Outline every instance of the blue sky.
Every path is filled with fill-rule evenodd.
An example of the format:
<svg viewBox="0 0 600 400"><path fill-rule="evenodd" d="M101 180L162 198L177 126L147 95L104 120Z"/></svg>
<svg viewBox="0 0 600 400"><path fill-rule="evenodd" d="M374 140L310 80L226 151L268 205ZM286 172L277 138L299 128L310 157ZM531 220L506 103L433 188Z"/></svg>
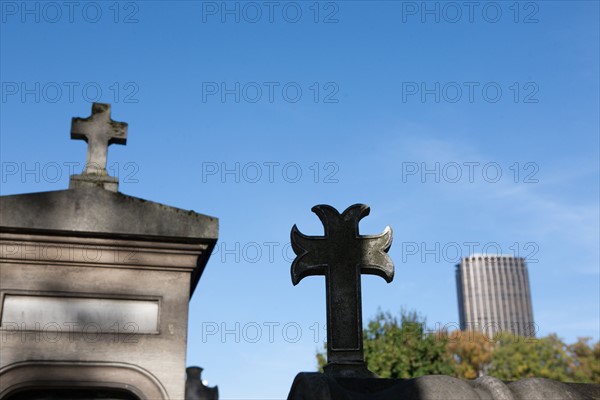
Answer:
<svg viewBox="0 0 600 400"><path fill-rule="evenodd" d="M71 11L60 2L41 3L1 2L1 195L63 189L68 186L69 165L85 163L86 143L69 139L70 117L88 117L92 101L112 103L112 119L129 122L128 146L110 146L108 167L120 177L120 192L220 218L220 240L190 304L188 365L201 365L210 385L218 384L222 399L285 398L296 372L315 370L315 353L325 338L325 289L323 277L309 277L293 288L290 278L289 230L295 223L304 234L321 235L323 226L309 208L316 204L330 204L341 210L356 202L371 205L371 214L361 222L361 234L377 234L390 224L395 234L390 254L397 272L391 285L374 276L363 276L363 314L366 322L380 309L398 312L402 307L419 311L432 327L458 324L454 266L459 256L488 249L527 257L534 313L540 336L555 332L570 343L580 336L600 337L599 172L599 2L475 2L472 10L458 2L274 2L272 10L262 2L81 2Z"/></svg>

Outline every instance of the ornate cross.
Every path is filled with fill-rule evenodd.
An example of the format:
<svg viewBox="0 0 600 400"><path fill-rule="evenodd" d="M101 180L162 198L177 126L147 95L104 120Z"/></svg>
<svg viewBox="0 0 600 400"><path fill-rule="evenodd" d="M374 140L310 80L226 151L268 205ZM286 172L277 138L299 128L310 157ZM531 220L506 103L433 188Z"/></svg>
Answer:
<svg viewBox="0 0 600 400"><path fill-rule="evenodd" d="M318 205L312 208L324 225L324 236L307 236L299 232L295 224L291 232L291 241L292 247L297 256L291 266L292 283L296 286L305 276L316 275L326 275L327 321L327 345L328 363L325 367L325 373L336 376L374 376L367 369L364 361L362 333L361 274L373 274L384 278L388 283L393 280L394 268L392 261L387 254L392 242L392 230L388 225L382 234L365 236L359 234L358 225L360 220L369 214L370 208L363 204L356 204L349 207L341 214L334 208L328 205Z"/></svg>
<svg viewBox="0 0 600 400"><path fill-rule="evenodd" d="M88 149L86 165L83 175L107 175L106 169L107 159L107 149L110 144L126 144L128 127L127 123L113 121L110 117L110 104L93 103L92 108L92 115L87 118L72 118L71 139L78 139L85 140L88 144Z"/></svg>

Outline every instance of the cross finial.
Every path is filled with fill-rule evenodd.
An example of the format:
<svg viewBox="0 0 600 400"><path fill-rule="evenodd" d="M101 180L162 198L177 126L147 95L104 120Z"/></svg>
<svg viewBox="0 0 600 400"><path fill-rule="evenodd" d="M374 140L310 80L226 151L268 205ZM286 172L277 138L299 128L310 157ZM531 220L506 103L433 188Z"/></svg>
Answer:
<svg viewBox="0 0 600 400"><path fill-rule="evenodd" d="M71 139L78 139L85 140L88 144L88 149L86 165L82 175L107 176L106 166L107 162L107 149L110 144L126 144L128 127L127 123L113 121L110 117L110 104L93 103L92 108L92 115L87 118L72 118Z"/></svg>
<svg viewBox="0 0 600 400"><path fill-rule="evenodd" d="M364 359L362 333L361 274L373 274L384 278L388 283L393 280L394 268L392 261L387 254L392 242L392 232L389 226L380 235L359 235L358 225L360 220L369 214L370 208L363 204L356 204L349 207L341 214L333 207L326 205L318 205L312 208L324 225L325 236L307 236L301 233L294 224L291 234L292 247L297 256L291 266L292 283L296 286L305 276L316 275L326 275L327 321L327 348L328 362L324 369L326 373L335 376L369 377L374 375L367 369Z"/></svg>

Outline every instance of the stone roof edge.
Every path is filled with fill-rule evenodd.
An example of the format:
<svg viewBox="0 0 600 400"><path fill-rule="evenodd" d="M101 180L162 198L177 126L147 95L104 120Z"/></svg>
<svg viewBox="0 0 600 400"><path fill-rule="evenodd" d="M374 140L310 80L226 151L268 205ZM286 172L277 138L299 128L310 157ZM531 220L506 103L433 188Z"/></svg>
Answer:
<svg viewBox="0 0 600 400"><path fill-rule="evenodd" d="M192 210L188 210L124 194L120 192L110 192L100 189L78 188L80 189L67 189L54 191L36 192L0 196L0 231L7 232L29 232L33 234L46 234L50 233L59 235L70 236L95 237L132 238L146 240L191 243L204 243L218 240L219 224L219 219L208 215L199 213ZM129 207L149 207L160 212L179 216L191 224L203 224L207 225L203 236L186 236L182 234L173 235L151 234L132 232L115 232L69 229L62 227L57 229L45 227L38 228L31 224L14 224L7 215L11 211L4 208L7 201L27 201L28 198L39 199L44 196L64 196L81 190L99 190L100 193L109 195L120 201L133 202ZM27 206L19 206L20 211L26 210ZM32 207L38 213L39 209ZM11 222L6 223L7 219Z"/></svg>

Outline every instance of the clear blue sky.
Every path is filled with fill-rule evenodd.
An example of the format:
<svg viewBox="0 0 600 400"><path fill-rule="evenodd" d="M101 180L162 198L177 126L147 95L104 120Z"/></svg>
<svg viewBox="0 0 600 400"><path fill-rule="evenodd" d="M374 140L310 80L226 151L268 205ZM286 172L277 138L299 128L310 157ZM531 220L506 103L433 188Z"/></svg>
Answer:
<svg viewBox="0 0 600 400"><path fill-rule="evenodd" d="M1 128L2 194L66 189L70 163L85 163L86 143L69 139L70 117L89 115L92 101L113 103L113 119L129 123L128 146L111 145L108 165L120 175L122 193L218 217L220 221L219 251L211 258L190 305L188 365L201 365L209 385L219 384L222 399L285 398L296 372L315 370L315 354L325 337L325 289L323 277L309 277L293 288L290 278L289 230L296 223L304 234L321 235L323 227L309 208L324 202L341 210L359 201L371 206L371 215L361 222L361 233L376 234L389 224L395 232L390 254L396 264L396 279L389 285L376 276L363 277L363 312L366 321L380 309L398 312L402 307L419 311L432 327L458 323L454 267L459 254L485 250L519 254L528 258L534 316L541 336L553 332L570 342L583 335L599 339L599 2L476 2L473 9L458 3L390 2L275 2L271 9L263 3L209 2L81 2L72 10L60 2L42 3L1 2Z"/></svg>

